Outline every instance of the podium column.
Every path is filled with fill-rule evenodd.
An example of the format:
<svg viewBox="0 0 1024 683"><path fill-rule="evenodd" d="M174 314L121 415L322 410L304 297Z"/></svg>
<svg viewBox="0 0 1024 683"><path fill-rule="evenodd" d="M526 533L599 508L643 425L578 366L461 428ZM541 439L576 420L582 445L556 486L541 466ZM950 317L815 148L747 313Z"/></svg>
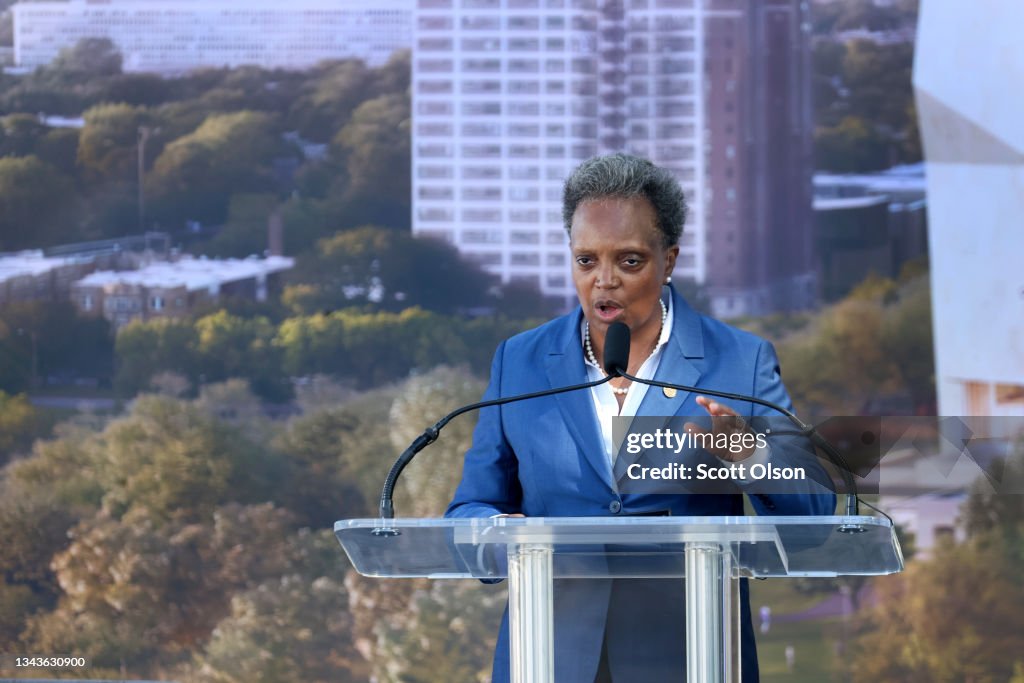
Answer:
<svg viewBox="0 0 1024 683"><path fill-rule="evenodd" d="M729 620L732 599L731 555L718 543L691 542L686 545L685 553L686 567L686 617L687 683L722 683L738 679L738 672L733 672L733 649L732 626Z"/></svg>
<svg viewBox="0 0 1024 683"><path fill-rule="evenodd" d="M554 683L553 620L553 576L552 547L546 544L508 544L508 554L510 662L512 683Z"/></svg>

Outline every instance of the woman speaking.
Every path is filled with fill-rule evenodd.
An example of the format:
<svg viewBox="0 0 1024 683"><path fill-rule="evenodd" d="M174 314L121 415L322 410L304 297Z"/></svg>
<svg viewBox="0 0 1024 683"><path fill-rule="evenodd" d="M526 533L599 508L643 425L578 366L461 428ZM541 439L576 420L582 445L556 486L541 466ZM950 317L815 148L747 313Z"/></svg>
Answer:
<svg viewBox="0 0 1024 683"><path fill-rule="evenodd" d="M693 311L670 284L686 213L684 194L672 174L641 158L619 154L592 158L576 169L564 184L563 209L579 306L571 313L504 341L495 353L485 400L601 379L605 337L612 323L624 322L632 331L627 374L647 379L755 396L790 408L773 347L765 341ZM681 392L665 391L619 377L595 388L483 409L466 456L462 478L446 517L533 516L600 516L662 514L689 516L731 516L744 514L743 494L623 493L616 484L612 424L613 416L693 416L707 413L710 432L736 429L741 416L770 415L770 410L749 402L729 402ZM676 579L557 580L555 592L555 679L560 683L648 683L681 679L686 669L684 585ZM758 515L832 515L836 497L811 481L805 490L750 496ZM741 580L742 675L744 683L759 680L746 582ZM708 451L724 462L772 462L771 446ZM509 680L508 620L506 611L496 649L493 682Z"/></svg>

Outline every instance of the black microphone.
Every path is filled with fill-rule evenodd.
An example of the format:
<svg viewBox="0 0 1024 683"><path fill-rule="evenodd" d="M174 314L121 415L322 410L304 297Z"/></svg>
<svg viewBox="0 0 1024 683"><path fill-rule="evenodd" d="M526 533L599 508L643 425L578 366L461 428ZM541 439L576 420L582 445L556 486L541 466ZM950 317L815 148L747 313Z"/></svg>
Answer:
<svg viewBox="0 0 1024 683"><path fill-rule="evenodd" d="M606 334L603 358L605 372L610 378L623 375L628 369L631 335L629 327L625 323L617 322L610 326Z"/></svg>
<svg viewBox="0 0 1024 683"><path fill-rule="evenodd" d="M847 488L846 515L851 516L859 515L859 500L851 469L845 459L834 446L813 427L803 422L791 411L777 404L757 397L745 395L637 378L627 373L629 336L631 332L625 323L615 322L609 328L606 337L605 357L607 372L610 378L614 367L617 375L638 383L681 391L755 403L772 409L788 418L801 433L826 454L839 471ZM608 350L614 338L619 345L624 337L626 351L624 363L617 355L615 358L619 365L612 365L608 360ZM864 529L855 525L844 525L839 531L850 532L864 531Z"/></svg>
<svg viewBox="0 0 1024 683"><path fill-rule="evenodd" d="M454 418L467 412L487 407L503 405L509 403L595 387L610 381L615 376L609 372L602 379L591 382L473 403L456 409L427 429L399 456L388 474L381 494L379 506L379 515L382 520L394 518L393 495L394 487L401 472L417 454L437 439L441 430ZM624 340L620 337L613 343L606 342L604 353L605 367L612 363L624 369L628 366L629 346L629 331L627 327ZM384 527L373 530L375 535L397 535L397 530Z"/></svg>

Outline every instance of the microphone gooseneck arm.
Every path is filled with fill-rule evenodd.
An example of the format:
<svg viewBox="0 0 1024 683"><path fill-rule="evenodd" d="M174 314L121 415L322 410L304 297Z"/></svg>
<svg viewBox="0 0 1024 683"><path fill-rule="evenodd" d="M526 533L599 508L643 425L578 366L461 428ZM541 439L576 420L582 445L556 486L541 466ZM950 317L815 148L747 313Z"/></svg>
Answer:
<svg viewBox="0 0 1024 683"><path fill-rule="evenodd" d="M454 418L465 413L483 408L502 405L513 402L595 387L610 381L613 376L607 375L602 379L582 384L556 388L519 395L483 401L461 407L449 413L415 439L412 443L399 457L393 465L385 481L379 503L379 515L381 519L394 519L393 494L395 485L400 474L409 463L418 453L436 440L441 430Z"/></svg>

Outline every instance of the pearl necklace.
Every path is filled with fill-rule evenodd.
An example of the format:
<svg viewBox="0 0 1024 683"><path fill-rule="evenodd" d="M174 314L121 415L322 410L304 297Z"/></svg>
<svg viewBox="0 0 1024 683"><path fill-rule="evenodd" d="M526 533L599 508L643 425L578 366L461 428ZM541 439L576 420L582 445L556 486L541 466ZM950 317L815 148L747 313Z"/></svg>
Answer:
<svg viewBox="0 0 1024 683"><path fill-rule="evenodd" d="M592 347L589 330L589 321L585 323L585 333L584 337L586 354L590 362L597 366L604 377L608 375L597 361ZM662 312L658 338L660 339L667 317L667 308L663 300L659 299ZM626 395L632 385L631 382L629 386L620 388L612 386L612 392L618 395ZM657 340L654 347L657 348Z"/></svg>

